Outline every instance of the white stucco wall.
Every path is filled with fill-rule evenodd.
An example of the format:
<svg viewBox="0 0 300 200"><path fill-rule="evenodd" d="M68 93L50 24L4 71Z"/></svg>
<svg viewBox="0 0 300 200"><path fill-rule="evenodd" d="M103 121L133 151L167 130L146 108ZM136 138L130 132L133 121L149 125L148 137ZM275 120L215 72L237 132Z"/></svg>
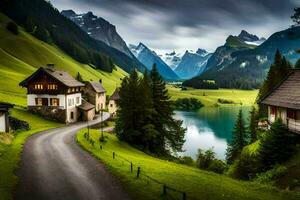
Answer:
<svg viewBox="0 0 300 200"><path fill-rule="evenodd" d="M63 109L65 109L66 108L65 103L65 95L51 95L43 94L39 95L33 94L28 94L27 97L27 105L30 106L36 106L36 104L35 99L38 98L48 98L48 103L50 106L50 98L58 98L59 100L59 106Z"/></svg>
<svg viewBox="0 0 300 200"><path fill-rule="evenodd" d="M108 106L108 110L110 114L115 115L117 110L117 106L115 101L114 100L110 100Z"/></svg>
<svg viewBox="0 0 300 200"><path fill-rule="evenodd" d="M68 123L76 122L77 121L79 116L79 112L77 106L80 106L82 102L82 97L81 93L78 93L74 94L66 95L66 119ZM72 120L71 115L72 111L74 116ZM79 98L79 102L77 102L77 98Z"/></svg>
<svg viewBox="0 0 300 200"><path fill-rule="evenodd" d="M5 132L6 130L5 118L5 114L4 113L0 113L0 132Z"/></svg>

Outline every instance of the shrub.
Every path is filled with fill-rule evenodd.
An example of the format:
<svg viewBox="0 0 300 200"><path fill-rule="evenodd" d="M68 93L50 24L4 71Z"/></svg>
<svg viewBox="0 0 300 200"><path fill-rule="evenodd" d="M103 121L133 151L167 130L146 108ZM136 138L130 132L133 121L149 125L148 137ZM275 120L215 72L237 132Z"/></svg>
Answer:
<svg viewBox="0 0 300 200"><path fill-rule="evenodd" d="M231 100L223 99L219 98L218 101L218 103L225 104L234 104L235 102Z"/></svg>
<svg viewBox="0 0 300 200"><path fill-rule="evenodd" d="M214 159L211 163L207 169L207 170L212 171L216 173L223 174L227 167L226 163L224 161L216 159Z"/></svg>
<svg viewBox="0 0 300 200"><path fill-rule="evenodd" d="M179 163L182 164L190 166L194 166L195 165L195 161L190 157L188 156L184 156L179 158Z"/></svg>
<svg viewBox="0 0 300 200"><path fill-rule="evenodd" d="M194 111L199 109L204 106L203 105L198 99L194 98L180 98L176 100L173 104L175 108L175 109L179 110L190 111Z"/></svg>
<svg viewBox="0 0 300 200"><path fill-rule="evenodd" d="M205 151L204 151L201 149L198 150L197 161L197 167L201 169L208 169L208 168L211 164L215 158L215 154L212 148L209 149Z"/></svg>
<svg viewBox="0 0 300 200"><path fill-rule="evenodd" d="M261 183L270 183L272 184L281 177L284 176L287 172L287 168L285 166L277 165L274 168L264 173L257 175L257 176L256 180Z"/></svg>
<svg viewBox="0 0 300 200"><path fill-rule="evenodd" d="M18 27L14 22L9 22L6 27L7 29L8 30L13 33L13 34L18 35L19 32Z"/></svg>

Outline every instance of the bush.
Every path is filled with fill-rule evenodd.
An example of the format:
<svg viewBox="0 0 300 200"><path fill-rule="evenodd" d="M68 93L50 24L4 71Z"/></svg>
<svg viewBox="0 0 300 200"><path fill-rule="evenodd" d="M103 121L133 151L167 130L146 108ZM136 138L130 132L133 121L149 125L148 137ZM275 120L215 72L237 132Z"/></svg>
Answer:
<svg viewBox="0 0 300 200"><path fill-rule="evenodd" d="M6 27L8 31L12 32L13 34L18 35L19 32L18 27L14 22L9 22Z"/></svg>
<svg viewBox="0 0 300 200"><path fill-rule="evenodd" d="M277 165L274 168L264 173L257 175L256 181L260 182L261 183L269 183L274 184L274 182L287 173L287 168L285 166Z"/></svg>
<svg viewBox="0 0 300 200"><path fill-rule="evenodd" d="M182 164L190 166L194 166L195 165L195 161L190 157L188 156L184 156L179 158L179 163Z"/></svg>
<svg viewBox="0 0 300 200"><path fill-rule="evenodd" d="M218 101L218 103L225 104L234 104L235 102L231 100L223 99L219 98Z"/></svg>
<svg viewBox="0 0 300 200"><path fill-rule="evenodd" d="M199 109L204 106L203 105L198 99L194 98L180 98L176 100L173 104L175 108L175 109L179 110L190 111L194 111Z"/></svg>
<svg viewBox="0 0 300 200"><path fill-rule="evenodd" d="M211 163L207 169L207 170L212 171L216 173L223 174L227 167L226 163L224 161L216 159L214 159Z"/></svg>

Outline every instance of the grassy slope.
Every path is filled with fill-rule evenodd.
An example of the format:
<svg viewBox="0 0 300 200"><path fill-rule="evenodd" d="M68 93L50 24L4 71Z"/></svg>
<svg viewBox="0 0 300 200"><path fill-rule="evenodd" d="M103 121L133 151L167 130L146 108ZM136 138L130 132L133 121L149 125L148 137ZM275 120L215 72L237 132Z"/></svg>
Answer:
<svg viewBox="0 0 300 200"><path fill-rule="evenodd" d="M0 88L0 101L12 102L21 105L25 105L26 101L25 96L26 91L18 86L19 82L35 71L39 66L44 66L48 63L54 63L56 67L65 70L75 77L78 71L81 74L84 80L93 80L97 81L102 78L104 87L105 87L109 94L111 94L117 85L121 82L120 79L126 75L126 72L119 68L112 73L106 73L94 69L88 65L79 63L67 55L58 48L45 43L37 39L19 28L20 32L19 35L14 35L5 29L6 25L9 20L8 18L0 13Z"/></svg>
<svg viewBox="0 0 300 200"><path fill-rule="evenodd" d="M103 144L103 150L99 150L99 132L94 130L90 132L91 136L96 142L94 147L87 143L83 136L85 129L77 134L77 140L83 147L105 163L112 172L114 174L120 178L123 184L132 196L136 199L141 199L145 200L152 199L166 199L161 197L162 186L150 181L143 177L140 179L135 179L136 166L140 166L142 172L165 183L169 186L173 187L179 190L183 190L187 192L187 199L226 199L230 200L251 199L255 200L260 199L262 200L269 199L275 200L280 199L299 199L300 196L294 193L281 191L269 186L264 186L256 183L246 182L234 180L228 177L186 166L154 158L141 152L122 142L119 142L114 135L106 134L108 138L106 143ZM118 154L133 162L135 166L133 175L130 172L130 168L128 163L124 162L124 166L118 156ZM179 194L172 193L171 196L181 199ZM112 151L116 152L116 159L112 160Z"/></svg>
<svg viewBox="0 0 300 200"><path fill-rule="evenodd" d="M25 141L27 137L35 133L52 128L61 126L63 125L57 123L42 119L35 115L28 113L25 109L15 108L11 110L11 115L20 119L25 119L30 124L31 130L22 132L16 133L15 137L13 141L10 145L7 145L0 143L0 199L2 200L12 199L12 193L14 188L17 183L18 179L14 173L17 167L20 160L20 154L22 150Z"/></svg>
<svg viewBox="0 0 300 200"><path fill-rule="evenodd" d="M196 98L200 100L205 106L212 106L217 104L219 105L217 101L218 101L219 98L229 100L231 100L238 104L242 103L244 105L250 105L254 104L258 91L256 90L247 90L225 89L214 90L194 89L189 89L185 91L183 91L179 88L177 88L173 86L168 85L169 92L172 100L173 99L174 100L180 98Z"/></svg>

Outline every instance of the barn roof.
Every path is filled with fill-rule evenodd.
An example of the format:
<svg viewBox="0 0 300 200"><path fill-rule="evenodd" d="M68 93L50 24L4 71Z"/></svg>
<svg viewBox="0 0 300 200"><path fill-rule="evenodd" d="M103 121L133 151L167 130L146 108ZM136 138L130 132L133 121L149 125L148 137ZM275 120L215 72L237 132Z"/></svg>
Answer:
<svg viewBox="0 0 300 200"><path fill-rule="evenodd" d="M119 100L120 98L119 94L119 90L118 87L110 97L109 100Z"/></svg>
<svg viewBox="0 0 300 200"><path fill-rule="evenodd" d="M95 82L89 81L91 82L87 82L90 84L94 91L98 93L102 93L106 92L106 91L100 82Z"/></svg>
<svg viewBox="0 0 300 200"><path fill-rule="evenodd" d="M40 67L40 68L27 78L20 83L19 85L23 87L27 87L28 84L30 80L31 80L41 72L44 72L50 76L55 79L59 82L68 87L81 87L85 86L84 84L78 81L66 72L61 70L58 70L54 68L50 68Z"/></svg>
<svg viewBox="0 0 300 200"><path fill-rule="evenodd" d="M85 111L88 111L95 108L96 107L92 104L84 100L82 100L82 104L79 106L77 107Z"/></svg>
<svg viewBox="0 0 300 200"><path fill-rule="evenodd" d="M299 109L300 111L300 70L294 70L285 80L268 95L260 102L262 104L275 106L294 109Z"/></svg>

